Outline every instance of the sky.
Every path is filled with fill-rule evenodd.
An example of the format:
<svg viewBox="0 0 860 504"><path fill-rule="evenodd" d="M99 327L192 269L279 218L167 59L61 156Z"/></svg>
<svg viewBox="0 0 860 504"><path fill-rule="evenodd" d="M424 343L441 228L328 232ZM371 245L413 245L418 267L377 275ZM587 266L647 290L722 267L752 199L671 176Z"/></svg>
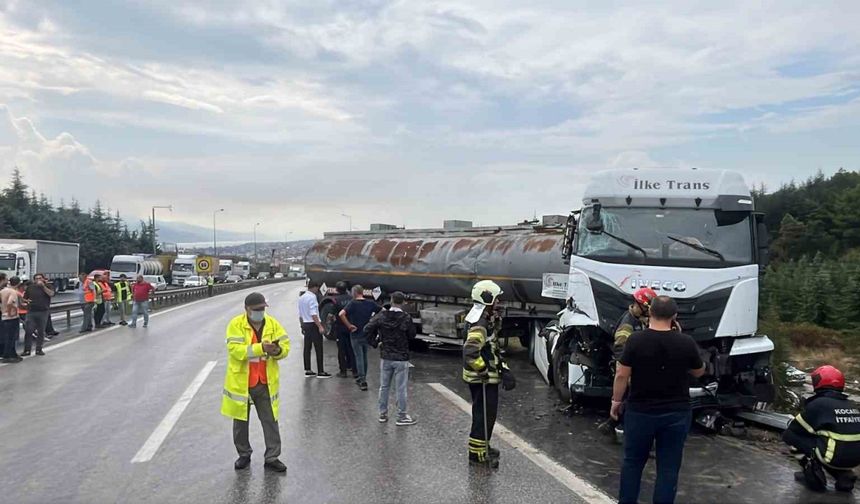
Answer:
<svg viewBox="0 0 860 504"><path fill-rule="evenodd" d="M222 208L217 227L250 233L258 221L259 238L310 238L350 226L366 229L371 221L418 227L438 227L444 219L470 220L480 225L509 224L537 215L564 214L578 206L591 173L602 168L664 166L741 170L748 182L775 189L787 181L805 179L819 170L860 169L860 2L605 2L472 0L468 2L353 0L328 1L0 0L0 182L19 166L27 183L57 203L75 198L87 207L97 199L131 221L147 218L153 205L173 205L174 211L159 210L158 218L211 227L213 211Z"/></svg>

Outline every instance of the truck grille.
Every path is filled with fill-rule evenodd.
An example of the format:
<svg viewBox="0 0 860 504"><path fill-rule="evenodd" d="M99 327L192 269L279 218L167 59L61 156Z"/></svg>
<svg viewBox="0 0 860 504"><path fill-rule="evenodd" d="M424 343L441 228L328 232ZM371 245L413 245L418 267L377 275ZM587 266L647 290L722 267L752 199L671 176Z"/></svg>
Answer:
<svg viewBox="0 0 860 504"><path fill-rule="evenodd" d="M688 334L698 341L703 341L713 339L732 291L730 287L702 295L696 298L675 298L679 308L678 319L684 333ZM611 286L591 279L591 283L599 316L600 326L608 333L612 333L618 320L632 302L632 294L626 294Z"/></svg>

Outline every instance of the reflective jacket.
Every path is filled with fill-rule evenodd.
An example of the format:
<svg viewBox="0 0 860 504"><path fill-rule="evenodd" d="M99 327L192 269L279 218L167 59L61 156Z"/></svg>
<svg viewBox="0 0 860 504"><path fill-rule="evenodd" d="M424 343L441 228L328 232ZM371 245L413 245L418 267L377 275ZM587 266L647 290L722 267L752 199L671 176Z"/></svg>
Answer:
<svg viewBox="0 0 860 504"><path fill-rule="evenodd" d="M614 335L613 353L618 360L623 352L625 344L632 333L646 329L648 326L647 321L647 317L636 317L632 312L632 306L624 313L617 323Z"/></svg>
<svg viewBox="0 0 860 504"><path fill-rule="evenodd" d="M233 318L227 326L226 335L226 344L228 357L221 408L221 413L230 418L247 421L250 401L248 389L249 385L249 361L266 361L266 378L274 416L277 421L279 406L279 365L277 361L286 357L290 349L290 342L285 330L277 320L267 314L260 343L252 344L253 330L244 313ZM263 349L262 342L278 342L282 352L275 356L267 356Z"/></svg>
<svg viewBox="0 0 860 504"><path fill-rule="evenodd" d="M470 326L463 348L463 380L469 383L482 383L497 384L501 382L500 373L503 368L508 368L501 356L498 341L494 334L488 332L489 324L485 313L476 323Z"/></svg>
<svg viewBox="0 0 860 504"><path fill-rule="evenodd" d="M103 296L103 290L104 290L103 286L100 282L94 281L91 284L95 292L94 300L96 304L102 304L104 299Z"/></svg>
<svg viewBox="0 0 860 504"><path fill-rule="evenodd" d="M96 300L96 292L94 288L95 282L87 278L83 283L82 287L83 291L84 301L86 303L94 303Z"/></svg>
<svg viewBox="0 0 860 504"><path fill-rule="evenodd" d="M119 281L114 284L114 288L116 296L116 301L120 302L120 303L129 301L131 298L131 288L128 281Z"/></svg>
<svg viewBox="0 0 860 504"><path fill-rule="evenodd" d="M807 399L804 409L789 425L788 429L799 435L809 435L817 437L817 445L814 451L816 457L824 464L837 469L852 469L860 464L860 408L854 403L848 400L848 396L835 390L824 390Z"/></svg>
<svg viewBox="0 0 860 504"><path fill-rule="evenodd" d="M102 292L102 297L104 301L112 301L114 297L113 294L110 283L106 281L101 282Z"/></svg>

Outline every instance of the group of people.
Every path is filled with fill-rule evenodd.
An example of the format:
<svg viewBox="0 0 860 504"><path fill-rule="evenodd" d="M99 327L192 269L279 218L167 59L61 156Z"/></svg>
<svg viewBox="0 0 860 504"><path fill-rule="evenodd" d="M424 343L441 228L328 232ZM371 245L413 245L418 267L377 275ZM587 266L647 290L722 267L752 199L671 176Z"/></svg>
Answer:
<svg viewBox="0 0 860 504"><path fill-rule="evenodd" d="M138 275L134 283L130 282L125 274L120 275L118 281L112 283L107 273L95 272L91 278L85 273L81 273L77 292L83 315L80 333L90 332L96 329L108 327L115 325L111 318L112 311L116 308L120 317L119 324L134 328L137 324L138 316L142 314L144 321L143 327L147 327L149 322L149 300L155 289L150 283L145 281L143 275Z"/></svg>
<svg viewBox="0 0 860 504"><path fill-rule="evenodd" d="M55 293L53 286L42 273L36 273L31 280L22 281L19 277L7 278L6 274L0 274L0 353L3 363L17 363L32 354L34 340L35 342L35 355L44 356L43 346L45 341L58 334L53 327L50 316L51 299ZM24 350L20 355L16 352L22 326L24 331Z"/></svg>

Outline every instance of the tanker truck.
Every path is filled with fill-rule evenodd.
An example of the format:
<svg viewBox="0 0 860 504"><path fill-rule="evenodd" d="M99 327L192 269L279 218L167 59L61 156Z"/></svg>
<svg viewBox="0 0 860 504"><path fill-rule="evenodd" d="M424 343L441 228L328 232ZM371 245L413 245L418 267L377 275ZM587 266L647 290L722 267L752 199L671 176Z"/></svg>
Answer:
<svg viewBox="0 0 860 504"><path fill-rule="evenodd" d="M139 275L162 275L164 271L162 261L154 256L146 254L134 254L132 255L115 255L112 260L110 270L110 281L115 282L120 279L120 275L124 275L129 279L134 279Z"/></svg>
<svg viewBox="0 0 860 504"><path fill-rule="evenodd" d="M511 226L446 228L440 229L385 229L376 231L327 233L310 248L305 258L305 272L308 278L325 284L327 292L320 304L321 316L329 332L334 319L333 287L339 281L362 285L377 301L382 302L395 290L408 294L410 311L419 329L418 337L430 342L460 344L465 337L465 316L472 305L470 294L472 285L479 279L491 279L499 283L504 292L500 300L504 316L500 333L503 338L518 337L526 347L534 335L562 309L563 301L542 296L544 282L558 276L565 277L568 268L562 261L563 216L549 216L541 223L532 222Z"/></svg>

